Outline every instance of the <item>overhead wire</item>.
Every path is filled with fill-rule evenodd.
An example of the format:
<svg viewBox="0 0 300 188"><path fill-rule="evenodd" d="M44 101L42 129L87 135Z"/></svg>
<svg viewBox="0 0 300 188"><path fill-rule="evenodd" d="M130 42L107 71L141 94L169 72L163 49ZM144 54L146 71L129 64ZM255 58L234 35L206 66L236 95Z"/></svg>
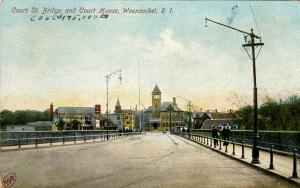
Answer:
<svg viewBox="0 0 300 188"><path fill-rule="evenodd" d="M257 30L259 34L259 37L261 37L261 34L259 29L258 26L254 13L250 0L249 1L249 3L253 17Z"/></svg>
<svg viewBox="0 0 300 188"><path fill-rule="evenodd" d="M220 91L217 95L209 97L205 103L201 105L204 106L205 106L210 103L214 101L215 99L216 101L216 98L220 96L223 92L229 85L229 83L235 78L231 78L233 79L230 79Z"/></svg>
<svg viewBox="0 0 300 188"><path fill-rule="evenodd" d="M252 5L250 1L251 0L247 1L249 2L249 7L250 5L251 12L253 16L254 21L258 32L259 34L260 40L261 42L261 34L257 23L255 15L253 9ZM260 52L262 48L262 46L260 46L260 48L255 58L257 59L259 54L260 54ZM247 51L246 51L248 55L249 55Z"/></svg>

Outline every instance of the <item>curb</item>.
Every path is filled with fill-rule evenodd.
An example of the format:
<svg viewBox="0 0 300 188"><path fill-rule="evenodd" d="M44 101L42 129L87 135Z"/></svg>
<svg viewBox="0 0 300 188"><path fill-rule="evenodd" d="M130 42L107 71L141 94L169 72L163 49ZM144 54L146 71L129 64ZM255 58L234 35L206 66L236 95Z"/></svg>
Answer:
<svg viewBox="0 0 300 188"><path fill-rule="evenodd" d="M219 153L223 155L224 156L228 157L237 161L250 167L258 170L266 174L275 176L279 178L295 185L300 187L300 183L291 178L278 174L274 172L258 166L250 163L246 161L228 154L225 153L216 149L212 148L208 145L203 144L193 140L187 139L189 138L184 138L180 136L176 135L174 135L174 136L185 139L186 140L196 143L207 148L211 150Z"/></svg>

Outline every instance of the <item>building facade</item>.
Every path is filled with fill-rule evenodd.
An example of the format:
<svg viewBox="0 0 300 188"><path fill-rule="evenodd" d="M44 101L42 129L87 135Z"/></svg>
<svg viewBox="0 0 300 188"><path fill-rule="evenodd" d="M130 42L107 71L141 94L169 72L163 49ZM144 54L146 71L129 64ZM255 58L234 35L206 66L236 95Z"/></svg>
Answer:
<svg viewBox="0 0 300 188"><path fill-rule="evenodd" d="M61 129L66 130L87 130L104 129L103 127L103 123L101 123L101 120L103 120L103 115L101 115L101 109L99 112L99 106L101 105L95 105L95 107L58 107L55 111L53 117L55 123L58 124L62 125Z"/></svg>
<svg viewBox="0 0 300 188"><path fill-rule="evenodd" d="M212 129L213 126L219 128L219 129L223 129L224 126L228 126L231 129L238 129L238 120L236 119L226 118L228 119L209 119L205 120L202 127L200 128L203 129Z"/></svg>
<svg viewBox="0 0 300 188"><path fill-rule="evenodd" d="M212 119L212 117L211 113L207 112L193 112L192 116L193 120L193 128L196 129L201 129L202 126L205 121L205 120L210 119L208 120Z"/></svg>
<svg viewBox="0 0 300 188"><path fill-rule="evenodd" d="M123 130L130 131L134 129L135 121L135 111L131 109L122 109L119 99L118 99L115 106L115 110L114 113L110 114L109 115L110 122L117 127L118 130Z"/></svg>
<svg viewBox="0 0 300 188"><path fill-rule="evenodd" d="M184 123L184 113L177 105L175 96L173 99L173 102L161 102L161 92L157 84L156 84L151 94L152 102L152 106L150 106L143 112L143 116L142 123L146 130L158 130L162 131L175 130L177 126L178 127L182 127Z"/></svg>

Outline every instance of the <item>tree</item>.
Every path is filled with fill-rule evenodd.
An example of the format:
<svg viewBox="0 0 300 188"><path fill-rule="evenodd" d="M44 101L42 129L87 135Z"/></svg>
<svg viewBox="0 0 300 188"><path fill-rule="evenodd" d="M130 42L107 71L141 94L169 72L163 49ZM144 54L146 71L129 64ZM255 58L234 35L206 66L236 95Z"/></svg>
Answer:
<svg viewBox="0 0 300 188"><path fill-rule="evenodd" d="M42 121L50 121L50 115L49 110L44 110L46 111L42 112L34 110L17 110L14 112L8 110L4 110L0 112L0 123L1 127L0 128L3 129L7 125L26 124L29 122Z"/></svg>
<svg viewBox="0 0 300 188"><path fill-rule="evenodd" d="M3 110L2 112L1 110L0 117L0 127L1 125L0 129L4 129L6 125L12 124L13 122L13 112L8 110Z"/></svg>
<svg viewBox="0 0 300 188"><path fill-rule="evenodd" d="M58 123L57 126L58 131L59 130L63 130L64 129L65 121L61 118L60 118Z"/></svg>
<svg viewBox="0 0 300 188"><path fill-rule="evenodd" d="M253 110L252 106L248 105L243 107L242 107L236 111L239 121L240 127L240 129L245 129L247 130L252 129L253 123Z"/></svg>
<svg viewBox="0 0 300 188"><path fill-rule="evenodd" d="M294 95L285 99L285 100L281 99L277 101L267 96L267 100L262 104L258 110L258 128L261 130L287 130L300 131L300 124L299 126L300 119L300 96ZM239 118L240 124L240 129L251 129L253 122L253 110L251 106L245 106L237 110L237 114Z"/></svg>

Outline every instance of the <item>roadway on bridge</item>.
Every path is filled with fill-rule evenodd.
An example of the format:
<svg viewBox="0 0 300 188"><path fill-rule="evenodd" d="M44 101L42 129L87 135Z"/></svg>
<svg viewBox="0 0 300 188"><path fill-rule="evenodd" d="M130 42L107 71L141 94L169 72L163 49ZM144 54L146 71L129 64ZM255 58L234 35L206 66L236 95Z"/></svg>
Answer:
<svg viewBox="0 0 300 188"><path fill-rule="evenodd" d="M147 135L126 137L111 141L77 145L72 145L61 147L52 147L24 150L2 152L0 156L0 174L2 179L7 174L11 172L16 172L17 180L13 187L105 187L195 187L294 187L296 186L277 178L269 176L259 171L210 150L197 144L176 136L159 133L147 133Z"/></svg>

